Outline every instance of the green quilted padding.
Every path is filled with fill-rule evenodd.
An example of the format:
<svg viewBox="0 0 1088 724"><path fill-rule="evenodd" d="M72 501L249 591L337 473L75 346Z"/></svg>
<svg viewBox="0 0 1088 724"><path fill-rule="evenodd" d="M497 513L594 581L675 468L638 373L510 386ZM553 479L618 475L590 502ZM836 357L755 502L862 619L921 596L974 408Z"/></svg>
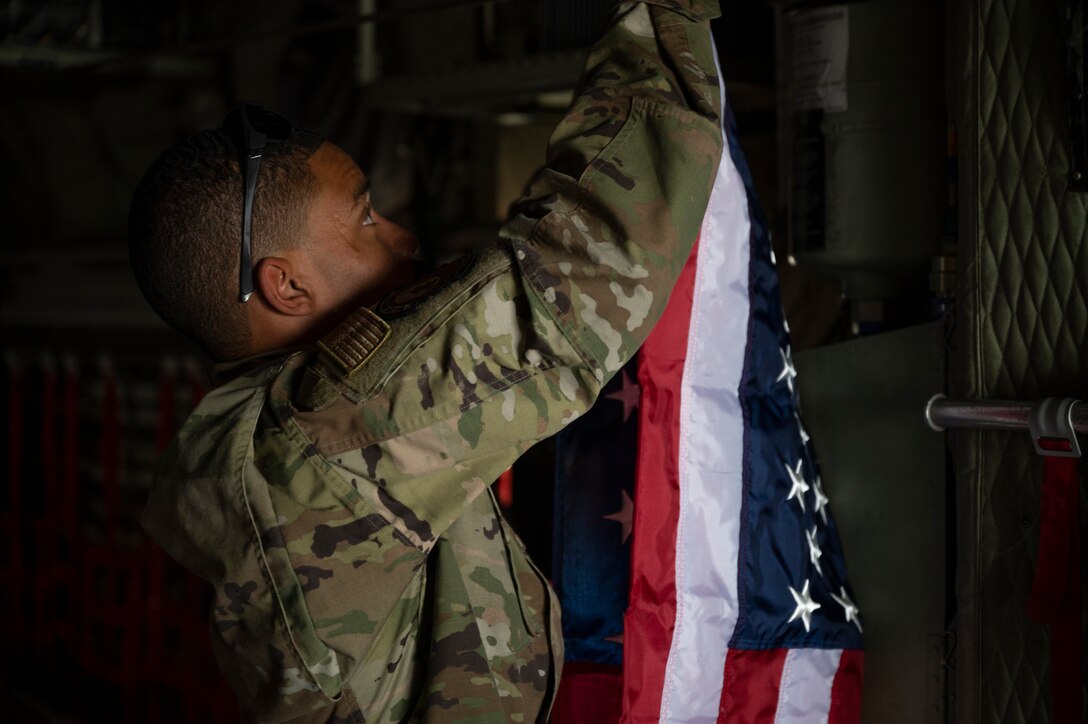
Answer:
<svg viewBox="0 0 1088 724"><path fill-rule="evenodd" d="M961 279L951 391L958 397L1031 400L1050 396L1088 398L1088 244L1086 238L1088 195L1066 191L1070 165L1063 28L1064 0L968 0L959 4L956 17L959 80ZM1025 433L964 432L953 437L958 503L957 722L1049 722L1048 629L1028 619L1025 609L1037 551L1041 463Z"/></svg>

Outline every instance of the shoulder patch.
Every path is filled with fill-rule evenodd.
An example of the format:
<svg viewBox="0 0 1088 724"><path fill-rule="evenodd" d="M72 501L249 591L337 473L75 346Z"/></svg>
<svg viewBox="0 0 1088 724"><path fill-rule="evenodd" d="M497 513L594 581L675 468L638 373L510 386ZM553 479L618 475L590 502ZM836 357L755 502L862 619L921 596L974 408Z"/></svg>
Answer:
<svg viewBox="0 0 1088 724"><path fill-rule="evenodd" d="M462 277L474 266L477 256L474 251L460 258L442 265L433 272L408 285L390 293L377 305L377 311L384 319L395 319L406 315L415 310L421 301L435 294Z"/></svg>
<svg viewBox="0 0 1088 724"><path fill-rule="evenodd" d="M372 356L390 334L390 326L380 317L368 308L363 307L356 310L323 339L317 343L319 348L348 375L353 374Z"/></svg>

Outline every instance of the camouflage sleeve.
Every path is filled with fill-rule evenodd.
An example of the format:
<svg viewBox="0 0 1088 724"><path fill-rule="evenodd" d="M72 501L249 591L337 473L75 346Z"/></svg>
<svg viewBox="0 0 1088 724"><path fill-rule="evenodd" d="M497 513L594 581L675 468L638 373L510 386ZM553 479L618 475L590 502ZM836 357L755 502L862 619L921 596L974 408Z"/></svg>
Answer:
<svg viewBox="0 0 1088 724"><path fill-rule="evenodd" d="M322 344L323 351L300 385L294 419L320 452L370 496L377 511L424 549L458 516L461 510L531 444L554 433L591 405L603 383L635 352L657 320L698 233L721 152L720 101L711 36L704 18L714 14L713 3L679 1L661 4L624 3L603 38L593 47L575 102L553 134L546 167L531 182L501 234L505 243L473 260L464 260L381 302L375 312L361 308Z"/></svg>
<svg viewBox="0 0 1088 724"><path fill-rule="evenodd" d="M590 406L602 384L634 354L661 313L698 233L721 152L720 99L709 26L699 18L713 15L711 4L692 1L654 5L627 2L592 51L575 101L551 138L547 166L532 180L501 233L504 244L472 261L464 260L383 301L374 312L362 308L329 337L295 400L301 410L296 418L321 454L334 458L346 477L383 483L373 497L380 513L403 525L407 534L424 546L449 525L463 507L531 444L559 429Z"/></svg>
<svg viewBox="0 0 1088 724"><path fill-rule="evenodd" d="M619 19L590 54L581 92L551 138L548 167L533 180L502 235L512 242L521 269L543 312L550 315L601 379L614 373L638 348L659 316L676 277L689 252L701 222L720 149L719 95L708 27L662 7L630 4L619 7Z"/></svg>

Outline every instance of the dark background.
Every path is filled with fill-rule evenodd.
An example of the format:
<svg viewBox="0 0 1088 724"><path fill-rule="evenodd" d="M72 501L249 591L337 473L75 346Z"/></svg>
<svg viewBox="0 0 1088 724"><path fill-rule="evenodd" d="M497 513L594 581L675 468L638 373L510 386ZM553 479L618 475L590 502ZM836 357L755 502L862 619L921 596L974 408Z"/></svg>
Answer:
<svg viewBox="0 0 1088 724"><path fill-rule="evenodd" d="M13 721L231 721L235 712L206 649L205 590L147 542L137 523L157 453L209 385L209 363L197 349L161 324L143 301L128 270L125 227L130 194L148 164L163 148L188 134L218 124L226 111L241 99L261 103L323 133L355 157L372 178L374 203L383 214L415 230L431 263L491 242L507 207L543 158L547 138L568 100L586 49L602 27L608 1L279 0L259 3L204 0L45 0L3 4L0 14L0 309L5 360L0 426L6 484L0 503L0 690L15 713ZM724 17L713 25L730 100L760 196L776 230L781 228L775 7L760 0L723 0ZM842 284L786 262L779 265L795 352L863 332L842 298ZM545 441L516 465L510 515L545 570L548 566L553 445ZM793 260L785 232L774 237L780 259ZM924 274L911 293L926 296Z"/></svg>

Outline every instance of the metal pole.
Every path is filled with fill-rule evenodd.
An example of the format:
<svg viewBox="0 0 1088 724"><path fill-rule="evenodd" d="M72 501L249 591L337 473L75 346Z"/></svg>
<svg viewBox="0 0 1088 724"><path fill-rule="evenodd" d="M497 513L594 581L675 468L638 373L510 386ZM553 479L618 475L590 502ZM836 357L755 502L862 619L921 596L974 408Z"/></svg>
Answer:
<svg viewBox="0 0 1088 724"><path fill-rule="evenodd" d="M938 432L948 428L968 428L1014 430L1028 430L1032 403L1026 402L991 400L952 400L938 394L931 398L926 407L925 416L930 427ZM1078 403L1072 409L1071 418L1074 429L1079 433L1088 433L1088 404Z"/></svg>

